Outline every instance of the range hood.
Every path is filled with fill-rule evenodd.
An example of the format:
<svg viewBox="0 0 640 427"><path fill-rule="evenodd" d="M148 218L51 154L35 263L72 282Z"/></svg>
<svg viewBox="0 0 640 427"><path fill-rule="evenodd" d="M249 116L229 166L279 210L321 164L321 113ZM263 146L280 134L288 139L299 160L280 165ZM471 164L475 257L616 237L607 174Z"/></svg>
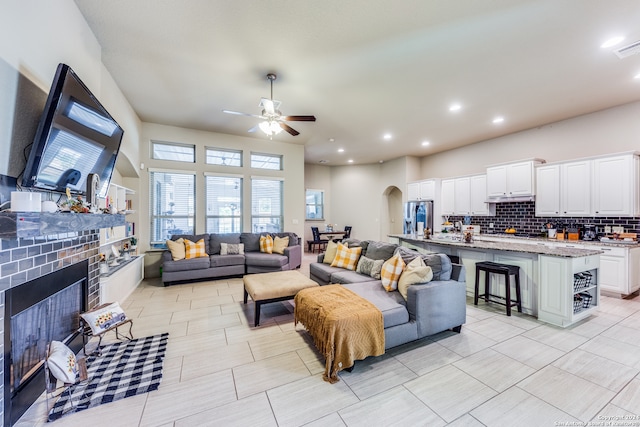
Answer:
<svg viewBox="0 0 640 427"><path fill-rule="evenodd" d="M514 196L510 197L506 196L492 197L487 198L486 203L497 203L520 202L531 202L535 201L535 195L530 195L528 196Z"/></svg>

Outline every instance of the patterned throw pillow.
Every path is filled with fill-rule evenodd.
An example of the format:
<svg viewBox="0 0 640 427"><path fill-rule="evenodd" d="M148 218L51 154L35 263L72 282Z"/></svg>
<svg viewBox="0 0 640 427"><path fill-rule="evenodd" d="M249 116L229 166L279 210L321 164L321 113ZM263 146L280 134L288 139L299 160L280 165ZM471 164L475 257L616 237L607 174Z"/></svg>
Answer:
<svg viewBox="0 0 640 427"><path fill-rule="evenodd" d="M362 248L358 247L353 248L349 248L345 245L338 243L336 255L331 265L333 267L337 267L344 268L350 270L355 270L362 250Z"/></svg>
<svg viewBox="0 0 640 427"><path fill-rule="evenodd" d="M284 254L284 250L289 244L289 237L278 237L276 236L273 242L273 248L272 253Z"/></svg>
<svg viewBox="0 0 640 427"><path fill-rule="evenodd" d="M175 241L167 240L166 243L167 247L171 253L172 257L174 261L185 259L186 255L185 251L184 238L180 238Z"/></svg>
<svg viewBox="0 0 640 427"><path fill-rule="evenodd" d="M398 281L403 271L405 264L400 254L396 254L385 262L382 267L381 276L382 284L386 291L390 292L396 290L398 285Z"/></svg>
<svg viewBox="0 0 640 427"><path fill-rule="evenodd" d="M50 371L56 379L66 384L72 384L76 382L77 370L77 361L75 355L71 349L61 342L57 341L53 341L50 343L49 354L47 360L47 364Z"/></svg>
<svg viewBox="0 0 640 427"><path fill-rule="evenodd" d="M272 237L271 235L268 235L264 236L260 236L260 252L271 254L273 251L274 242Z"/></svg>
<svg viewBox="0 0 640 427"><path fill-rule="evenodd" d="M102 308L81 314L82 319L90 326L93 335L97 335L104 332L113 326L125 320L126 316L123 310L116 301Z"/></svg>
<svg viewBox="0 0 640 427"><path fill-rule="evenodd" d="M337 243L333 241L329 241L325 250L325 251L323 259L323 263L328 264L332 264L332 263L335 258L337 251L338 245Z"/></svg>
<svg viewBox="0 0 640 427"><path fill-rule="evenodd" d="M201 239L195 243L187 239L184 239L185 249L185 259L191 259L201 257L206 257L209 255L205 251L205 244L204 239Z"/></svg>
<svg viewBox="0 0 640 427"><path fill-rule="evenodd" d="M408 290L409 286L416 284L430 282L433 278L433 272L431 267L425 264L421 257L417 257L410 262L400 276L398 283L398 290L405 300L407 299Z"/></svg>
<svg viewBox="0 0 640 427"><path fill-rule="evenodd" d="M365 274L375 279L381 279L381 271L384 260L375 260L368 258L365 256L361 256L358 262L356 270L357 273Z"/></svg>
<svg viewBox="0 0 640 427"><path fill-rule="evenodd" d="M240 243L241 244L232 244L221 242L220 245L220 255L227 255L244 254L244 244Z"/></svg>

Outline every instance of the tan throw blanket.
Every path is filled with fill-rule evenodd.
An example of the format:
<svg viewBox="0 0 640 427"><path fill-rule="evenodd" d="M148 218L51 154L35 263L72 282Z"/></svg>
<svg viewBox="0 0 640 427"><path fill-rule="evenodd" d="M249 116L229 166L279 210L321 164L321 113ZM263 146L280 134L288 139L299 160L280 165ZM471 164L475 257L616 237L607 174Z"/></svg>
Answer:
<svg viewBox="0 0 640 427"><path fill-rule="evenodd" d="M382 313L372 303L362 298L352 291L340 285L329 285L304 289L298 292L295 298L295 307L294 316L295 324L301 322L313 338L316 346L326 359L324 380L333 383L340 381L337 374L340 370L353 366L355 360L360 360L370 356L378 356L384 354L385 346L383 319Z"/></svg>

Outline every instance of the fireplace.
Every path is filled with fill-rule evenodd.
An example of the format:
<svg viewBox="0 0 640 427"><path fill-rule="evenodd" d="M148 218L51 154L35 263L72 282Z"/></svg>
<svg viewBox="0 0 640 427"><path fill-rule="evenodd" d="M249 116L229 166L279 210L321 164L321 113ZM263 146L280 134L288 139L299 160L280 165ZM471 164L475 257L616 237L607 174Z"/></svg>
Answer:
<svg viewBox="0 0 640 427"><path fill-rule="evenodd" d="M80 349L82 342L78 332L79 326L79 314L88 308L88 260L84 260L9 289L5 292L4 337L4 426L13 425L29 407L44 391L44 372L43 365L47 344L53 340L61 341L70 346L75 353Z"/></svg>

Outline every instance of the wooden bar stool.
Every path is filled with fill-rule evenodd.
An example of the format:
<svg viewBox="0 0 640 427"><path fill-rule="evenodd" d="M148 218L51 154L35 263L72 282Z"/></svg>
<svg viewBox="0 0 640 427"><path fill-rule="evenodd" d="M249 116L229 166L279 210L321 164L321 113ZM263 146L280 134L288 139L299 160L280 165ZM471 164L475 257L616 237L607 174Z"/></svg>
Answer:
<svg viewBox="0 0 640 427"><path fill-rule="evenodd" d="M517 306L518 312L522 312L521 294L520 283L520 278L519 274L520 268L517 266L486 261L476 263L476 271L474 295L474 305L478 305L478 299L482 297L487 302L492 302L507 306L506 311L507 316L511 316L511 307ZM505 279L505 298L498 295L491 294L489 290L490 278L491 273L504 275ZM480 271L485 272L485 279L484 294L479 294ZM511 299L511 290L510 277L512 274L515 278L516 300Z"/></svg>

